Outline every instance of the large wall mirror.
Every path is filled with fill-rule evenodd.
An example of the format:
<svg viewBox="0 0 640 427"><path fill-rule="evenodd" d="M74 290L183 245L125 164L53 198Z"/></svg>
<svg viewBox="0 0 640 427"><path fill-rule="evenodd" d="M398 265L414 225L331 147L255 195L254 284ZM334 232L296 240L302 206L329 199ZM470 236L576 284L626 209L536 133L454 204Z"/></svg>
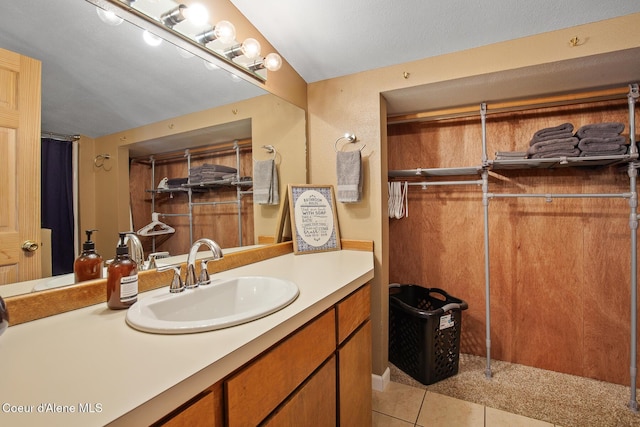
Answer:
<svg viewBox="0 0 640 427"><path fill-rule="evenodd" d="M100 230L94 239L106 259L113 254L118 231L126 230L131 225L129 182L130 159L242 140L251 140L252 159L260 159L269 156L261 147L268 145L276 146L281 189L289 183L306 182L306 128L304 111L247 80L239 78L201 57L165 40L156 47L144 43L142 29L127 21L115 26L103 22L91 1L52 2L47 0L31 0L27 2L12 2L4 6L0 19L0 47L42 61L42 136L80 135L79 169L80 181L77 231L81 242L84 228L96 228ZM274 234L279 206L252 205L255 236ZM3 284L0 293L3 297L18 293Z"/></svg>

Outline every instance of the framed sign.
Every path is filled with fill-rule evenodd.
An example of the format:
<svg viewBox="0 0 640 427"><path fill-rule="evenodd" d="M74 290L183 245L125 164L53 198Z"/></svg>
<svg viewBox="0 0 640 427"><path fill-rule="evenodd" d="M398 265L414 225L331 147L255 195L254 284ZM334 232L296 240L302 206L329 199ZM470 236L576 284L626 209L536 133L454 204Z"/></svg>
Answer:
<svg viewBox="0 0 640 427"><path fill-rule="evenodd" d="M294 254L336 250L340 250L340 238L333 186L311 185L290 185L288 187L288 198Z"/></svg>

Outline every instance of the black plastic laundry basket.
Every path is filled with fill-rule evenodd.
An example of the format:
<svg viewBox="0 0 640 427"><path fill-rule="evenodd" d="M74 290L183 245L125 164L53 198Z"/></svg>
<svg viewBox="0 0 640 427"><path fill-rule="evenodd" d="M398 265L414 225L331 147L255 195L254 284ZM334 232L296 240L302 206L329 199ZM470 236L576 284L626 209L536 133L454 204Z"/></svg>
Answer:
<svg viewBox="0 0 640 427"><path fill-rule="evenodd" d="M468 309L468 304L462 300L451 296L440 288L427 288L416 285L405 285L391 284L389 288L389 361L400 369L423 384L428 385L457 374L459 365L460 342L462 315L462 310Z"/></svg>

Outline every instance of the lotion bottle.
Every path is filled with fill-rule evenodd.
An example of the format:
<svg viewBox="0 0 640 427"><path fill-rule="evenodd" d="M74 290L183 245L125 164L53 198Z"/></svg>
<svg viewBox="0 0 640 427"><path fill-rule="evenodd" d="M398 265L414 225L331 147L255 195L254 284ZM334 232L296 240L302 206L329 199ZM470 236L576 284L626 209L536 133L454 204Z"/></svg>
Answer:
<svg viewBox="0 0 640 427"><path fill-rule="evenodd" d="M95 244L91 239L91 234L98 230L86 230L87 240L83 244L83 249L81 254L74 262L74 274L76 283L84 281L103 278L103 258L95 251Z"/></svg>
<svg viewBox="0 0 640 427"><path fill-rule="evenodd" d="M112 263L108 266L107 273L107 304L110 309L125 309L131 306L137 301L138 287L138 272L137 263L130 258L128 245L125 242L125 236L130 233L124 232L119 233L120 242L116 249L116 256Z"/></svg>

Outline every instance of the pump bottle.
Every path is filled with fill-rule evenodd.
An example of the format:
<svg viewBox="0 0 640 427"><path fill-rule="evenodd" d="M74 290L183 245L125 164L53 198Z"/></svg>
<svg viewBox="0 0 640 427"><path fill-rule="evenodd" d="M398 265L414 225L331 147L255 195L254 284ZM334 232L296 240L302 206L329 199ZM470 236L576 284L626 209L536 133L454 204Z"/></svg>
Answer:
<svg viewBox="0 0 640 427"><path fill-rule="evenodd" d="M92 233L99 230L92 229L94 230L86 230L87 241L83 243L83 248L82 253L78 256L74 262L74 275L76 283L84 281L103 278L103 258L95 251L95 244L91 239Z"/></svg>
<svg viewBox="0 0 640 427"><path fill-rule="evenodd" d="M131 306L137 301L138 287L138 274L137 263L130 258L128 245L125 242L125 236L132 232L119 232L120 242L116 249L116 256L113 262L108 266L107 273L107 304L110 309L125 309Z"/></svg>

